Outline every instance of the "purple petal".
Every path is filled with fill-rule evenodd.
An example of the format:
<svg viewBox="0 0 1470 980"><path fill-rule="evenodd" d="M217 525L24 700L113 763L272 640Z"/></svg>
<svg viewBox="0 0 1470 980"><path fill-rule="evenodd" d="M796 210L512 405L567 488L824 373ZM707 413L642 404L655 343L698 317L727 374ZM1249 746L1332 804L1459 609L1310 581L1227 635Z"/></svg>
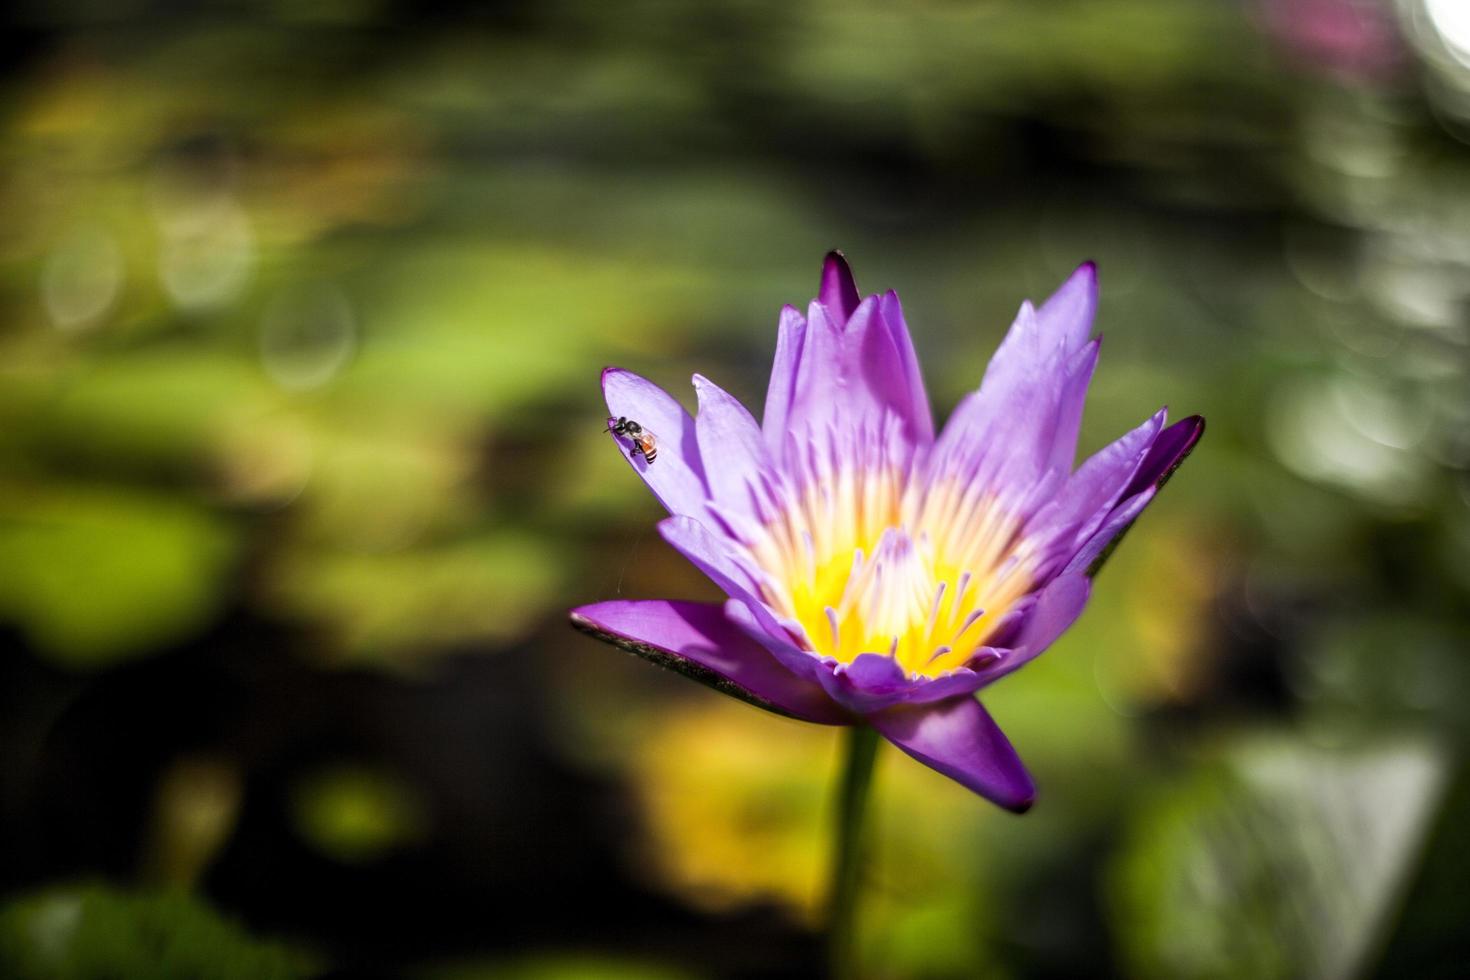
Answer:
<svg viewBox="0 0 1470 980"><path fill-rule="evenodd" d="M961 695L971 695L986 683L983 675L976 670L978 664L988 664L997 658L996 652L984 648L977 650L970 667L958 667L938 676L917 682L904 693L903 704L926 704Z"/></svg>
<svg viewBox="0 0 1470 980"><path fill-rule="evenodd" d="M729 549L703 525L687 517L675 516L660 522L657 528L665 540L705 574L731 598L743 603L760 629L777 641L796 646L805 637L793 637L794 624L780 622L761 599L757 570L749 568L731 554Z"/></svg>
<svg viewBox="0 0 1470 980"><path fill-rule="evenodd" d="M908 678L892 657L875 653L862 653L848 664L823 664L827 669L817 671L816 677L828 695L851 711L862 713L877 711L902 702L902 693L909 684Z"/></svg>
<svg viewBox="0 0 1470 980"><path fill-rule="evenodd" d="M1070 349L1078 349L1088 340L1098 304L1099 289L1095 263L1088 261L1078 267L1061 287L1043 304L1038 312L1041 329L1047 333L1062 336L1064 345Z"/></svg>
<svg viewBox="0 0 1470 980"><path fill-rule="evenodd" d="M1126 499L1110 512L1101 526L1078 550L1076 554L1065 566L1063 574L1083 573L1089 576L1094 576L1116 547L1122 536L1156 495L1156 491L1151 487Z"/></svg>
<svg viewBox="0 0 1470 980"><path fill-rule="evenodd" d="M1123 495L1130 496L1148 487L1159 490L1184 461L1202 436L1205 428L1205 418L1196 415L1183 419L1164 430L1153 444Z"/></svg>
<svg viewBox="0 0 1470 980"><path fill-rule="evenodd" d="M813 430L821 431L836 417L843 413L836 402L860 399L866 394L857 378L850 379L851 369L844 340L843 327L846 321L833 321L833 311L820 303L814 302L808 306L804 345L793 391L793 396L788 419L788 430L804 435Z"/></svg>
<svg viewBox="0 0 1470 980"><path fill-rule="evenodd" d="M671 514L683 514L699 519L706 519L705 501L708 497L694 420L673 397L653 383L631 372L609 366L602 373L602 383L609 414L614 418L625 417L638 423L656 437L657 458L652 464L631 453L625 441L613 437L623 455L644 480L655 496Z"/></svg>
<svg viewBox="0 0 1470 980"><path fill-rule="evenodd" d="M711 497L721 506L752 515L758 510L758 489L762 484L762 475L770 473L773 463L759 427L748 411L739 401L705 378L696 374L693 379L699 401L699 412L695 423L701 459L719 460L717 465L706 468L706 479Z"/></svg>
<svg viewBox="0 0 1470 980"><path fill-rule="evenodd" d="M988 684L1020 668L1046 650L1075 622L1085 607L1090 594L1090 578L1078 572L1059 576L1042 589L1013 642L1013 648L993 664L976 671L982 684Z"/></svg>
<svg viewBox="0 0 1470 980"><path fill-rule="evenodd" d="M1043 505L1071 471L1085 395L1097 359L1098 341L1088 341L1095 283L1085 266L1039 312L1026 302L990 364L979 391L962 400L939 437L930 463L931 477L961 480L978 490L996 495L1024 512Z"/></svg>
<svg viewBox="0 0 1470 980"><path fill-rule="evenodd" d="M779 458L785 458L789 434L824 439L829 431L848 432L864 427L881 432L887 418L898 418L903 440L925 446L932 439L933 423L917 360L896 295L872 296L859 301L844 261L829 256L820 297L809 306L804 327L795 311L784 312L763 428L769 445Z"/></svg>
<svg viewBox="0 0 1470 980"><path fill-rule="evenodd" d="M905 401L898 414L909 421L912 433L922 446L932 443L934 434L932 410L920 370L918 357L905 321L897 293L890 289L880 297L880 309L882 320L888 331L896 357L895 367L903 372L902 387L899 401Z"/></svg>
<svg viewBox="0 0 1470 980"><path fill-rule="evenodd" d="M833 249L825 258L817 301L828 307L838 322L845 322L859 306L860 296L852 273L842 253Z"/></svg>
<svg viewBox="0 0 1470 980"><path fill-rule="evenodd" d="M1125 489L1135 475L1157 441L1166 419L1166 410L1162 409L1134 429L1090 457L1071 477L1061 499L1062 511L1072 511L1068 516L1081 523L1073 531L1085 536L1095 529L1109 509L1126 494Z"/></svg>
<svg viewBox="0 0 1470 980"><path fill-rule="evenodd" d="M987 666L1002 654L1007 652L1019 642L1019 634L1026 624L1038 598L1038 593L1033 593L1018 600L1008 611L1003 614L992 628L985 646L976 651L976 657L983 661L983 666Z"/></svg>
<svg viewBox="0 0 1470 980"><path fill-rule="evenodd" d="M774 632L763 624L748 602L732 598L725 603L725 616L756 642L765 647L778 662L796 676L816 684L821 674L829 673L832 665L813 653L799 648L792 643L790 636L802 631L798 623L784 624L786 628Z"/></svg>
<svg viewBox="0 0 1470 980"><path fill-rule="evenodd" d="M981 386L982 390L993 385L1007 391L1032 387L1038 382L1061 374L1069 360L1088 343L1096 306L1096 268L1088 263L1081 266L1037 311L1026 303L988 366Z"/></svg>
<svg viewBox="0 0 1470 980"><path fill-rule="evenodd" d="M1139 426L1089 458L1067 481L1060 494L1028 523L1024 535L1042 556L1037 565L1037 577L1044 580L1058 564L1069 561L1083 542L1093 534L1112 511L1157 438L1164 422L1165 412L1161 410Z"/></svg>
<svg viewBox="0 0 1470 980"><path fill-rule="evenodd" d="M1056 424L1051 437L1051 455L1048 461L1051 468L1069 472L1075 463L1076 451L1087 392L1098 361L1101 341L1095 340L1086 343L1073 355L1067 367L1066 380L1059 397Z"/></svg>
<svg viewBox="0 0 1470 980"><path fill-rule="evenodd" d="M572 624L582 631L737 698L780 714L820 724L849 724L853 721L815 684L797 678L775 661L769 652L727 619L720 605L652 600L648 601L612 601L581 607L571 613Z"/></svg>
<svg viewBox="0 0 1470 980"><path fill-rule="evenodd" d="M1054 643L1075 621L1084 609L1090 595L1090 579L1080 575L1064 575L1050 582L1041 592L1027 622L1016 641L1016 650L1023 653L1027 659L1033 658Z"/></svg>
<svg viewBox="0 0 1470 980"><path fill-rule="evenodd" d="M900 705L926 704L973 693L987 681L983 675L966 667L960 667L934 678L908 676L893 658L885 654L863 652L849 664L821 663L814 676L829 696L850 711L866 714Z"/></svg>
<svg viewBox="0 0 1470 980"><path fill-rule="evenodd" d="M890 413L902 420L904 438L924 446L932 441L933 427L932 416L918 361L896 294L891 292L867 297L848 321L844 337L847 357L852 361L863 382L859 390L870 404L863 404L864 399L852 400L865 418L878 419Z"/></svg>
<svg viewBox="0 0 1470 980"><path fill-rule="evenodd" d="M772 453L779 456L789 427L790 408L795 394L798 371L804 349L807 326L806 320L796 308L787 305L781 311L778 329L777 345L764 410L762 426Z"/></svg>
<svg viewBox="0 0 1470 980"><path fill-rule="evenodd" d="M1006 737L978 701L971 697L960 697L932 705L898 707L871 715L867 719L883 736L907 754L996 804L1017 813L1025 812L1035 800L1035 786Z"/></svg>
<svg viewBox="0 0 1470 980"><path fill-rule="evenodd" d="M1193 415L1177 423L1160 433L1130 482L1121 501L1108 515L1098 530L1080 546L1076 554L1067 564L1065 572L1085 571L1089 576L1096 575L1128 529L1194 448L1204 431L1204 419Z"/></svg>

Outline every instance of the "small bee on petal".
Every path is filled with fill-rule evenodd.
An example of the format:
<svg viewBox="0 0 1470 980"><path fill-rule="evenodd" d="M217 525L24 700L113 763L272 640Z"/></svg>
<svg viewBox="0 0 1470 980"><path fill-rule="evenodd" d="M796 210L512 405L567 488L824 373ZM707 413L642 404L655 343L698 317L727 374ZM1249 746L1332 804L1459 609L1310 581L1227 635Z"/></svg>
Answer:
<svg viewBox="0 0 1470 980"><path fill-rule="evenodd" d="M614 436L625 437L631 441L630 458L635 458L641 455L647 464L651 465L657 457L657 438L654 433L633 420L624 417L610 418L606 421L610 431Z"/></svg>

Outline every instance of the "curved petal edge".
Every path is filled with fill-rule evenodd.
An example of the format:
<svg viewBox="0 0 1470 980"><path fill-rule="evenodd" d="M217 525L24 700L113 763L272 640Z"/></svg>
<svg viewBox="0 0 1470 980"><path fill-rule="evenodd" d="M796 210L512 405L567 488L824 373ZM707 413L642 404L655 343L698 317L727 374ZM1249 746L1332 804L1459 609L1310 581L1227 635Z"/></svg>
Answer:
<svg viewBox="0 0 1470 980"><path fill-rule="evenodd" d="M1067 566L1067 571L1084 570L1089 577L1094 577L1111 556L1136 519L1183 463L1203 435L1205 424L1204 417L1196 415L1183 419L1160 432L1123 494L1123 499L1100 528Z"/></svg>
<svg viewBox="0 0 1470 980"><path fill-rule="evenodd" d="M979 795L1012 812L1023 813L1035 802L1036 790L1032 779L1002 731L978 701L972 697L961 697L931 705L894 708L868 716L868 721L888 740L909 756L958 782Z"/></svg>
<svg viewBox="0 0 1470 980"><path fill-rule="evenodd" d="M792 675L763 647L728 619L721 604L658 600L633 601L619 600L579 607L569 614L573 628L737 699L772 712L805 721L834 725L851 724L854 718L842 710L817 685Z"/></svg>

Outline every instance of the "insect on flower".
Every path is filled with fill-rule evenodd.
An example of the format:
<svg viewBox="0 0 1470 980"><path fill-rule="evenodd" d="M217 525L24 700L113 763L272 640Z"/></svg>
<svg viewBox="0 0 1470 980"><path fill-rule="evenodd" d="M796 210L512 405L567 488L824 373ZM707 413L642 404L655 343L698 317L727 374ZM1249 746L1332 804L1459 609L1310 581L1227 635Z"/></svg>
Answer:
<svg viewBox="0 0 1470 980"><path fill-rule="evenodd" d="M1090 335L1098 297L1095 268L1085 263L1043 304L1024 303L975 391L965 396L937 434L917 357L895 292L862 298L844 257L828 254L818 295L805 312L783 309L762 422L716 384L696 374L697 418L652 382L628 371L608 367L602 377L610 431L634 442L628 458L653 461L656 443L645 422L663 432L661 465L634 468L671 515L658 526L662 536L727 594L725 603L655 600L602 602L572 610L573 626L768 710L822 724L870 726L903 752L1006 808L1024 811L1035 796L1033 782L1006 737L974 695L1034 659L1071 627L1089 599L1092 575L1200 438L1205 422L1195 415L1168 426L1162 409L1076 467L1079 422L1101 342Z"/></svg>
<svg viewBox="0 0 1470 980"><path fill-rule="evenodd" d="M628 438L631 442L630 459L641 455L647 464L652 465L657 456L657 438L655 434L638 423L625 417L608 418L607 423L610 432L615 436Z"/></svg>

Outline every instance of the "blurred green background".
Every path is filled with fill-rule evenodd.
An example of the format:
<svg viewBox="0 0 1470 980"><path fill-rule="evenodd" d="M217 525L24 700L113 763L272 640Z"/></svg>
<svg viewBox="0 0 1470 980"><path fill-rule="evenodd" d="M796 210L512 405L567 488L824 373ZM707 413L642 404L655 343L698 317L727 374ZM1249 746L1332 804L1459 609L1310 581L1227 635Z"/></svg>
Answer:
<svg viewBox="0 0 1470 980"><path fill-rule="evenodd" d="M862 918L862 957L873 977L1233 977L1456 976L1469 959L1470 789L1461 760L1470 732L1470 8L1460 0L1134 0L563 2L263 4L63 1L10 8L0 49L0 975L39 978L372 975L434 978L812 976L821 970L821 900L836 733L764 715L573 634L565 609L609 597L713 597L713 590L650 531L661 511L603 436L598 369L617 362L684 394L694 369L760 406L781 304L809 299L826 249L844 248L865 290L899 289L940 417L977 381L1021 298L1042 298L1084 258L1100 264L1105 346L1082 437L1090 452L1164 404L1209 418L1206 440L1104 571L1087 615L1047 656L985 695L1041 785L1033 813L1010 818L892 751L879 760L874 858Z"/></svg>

